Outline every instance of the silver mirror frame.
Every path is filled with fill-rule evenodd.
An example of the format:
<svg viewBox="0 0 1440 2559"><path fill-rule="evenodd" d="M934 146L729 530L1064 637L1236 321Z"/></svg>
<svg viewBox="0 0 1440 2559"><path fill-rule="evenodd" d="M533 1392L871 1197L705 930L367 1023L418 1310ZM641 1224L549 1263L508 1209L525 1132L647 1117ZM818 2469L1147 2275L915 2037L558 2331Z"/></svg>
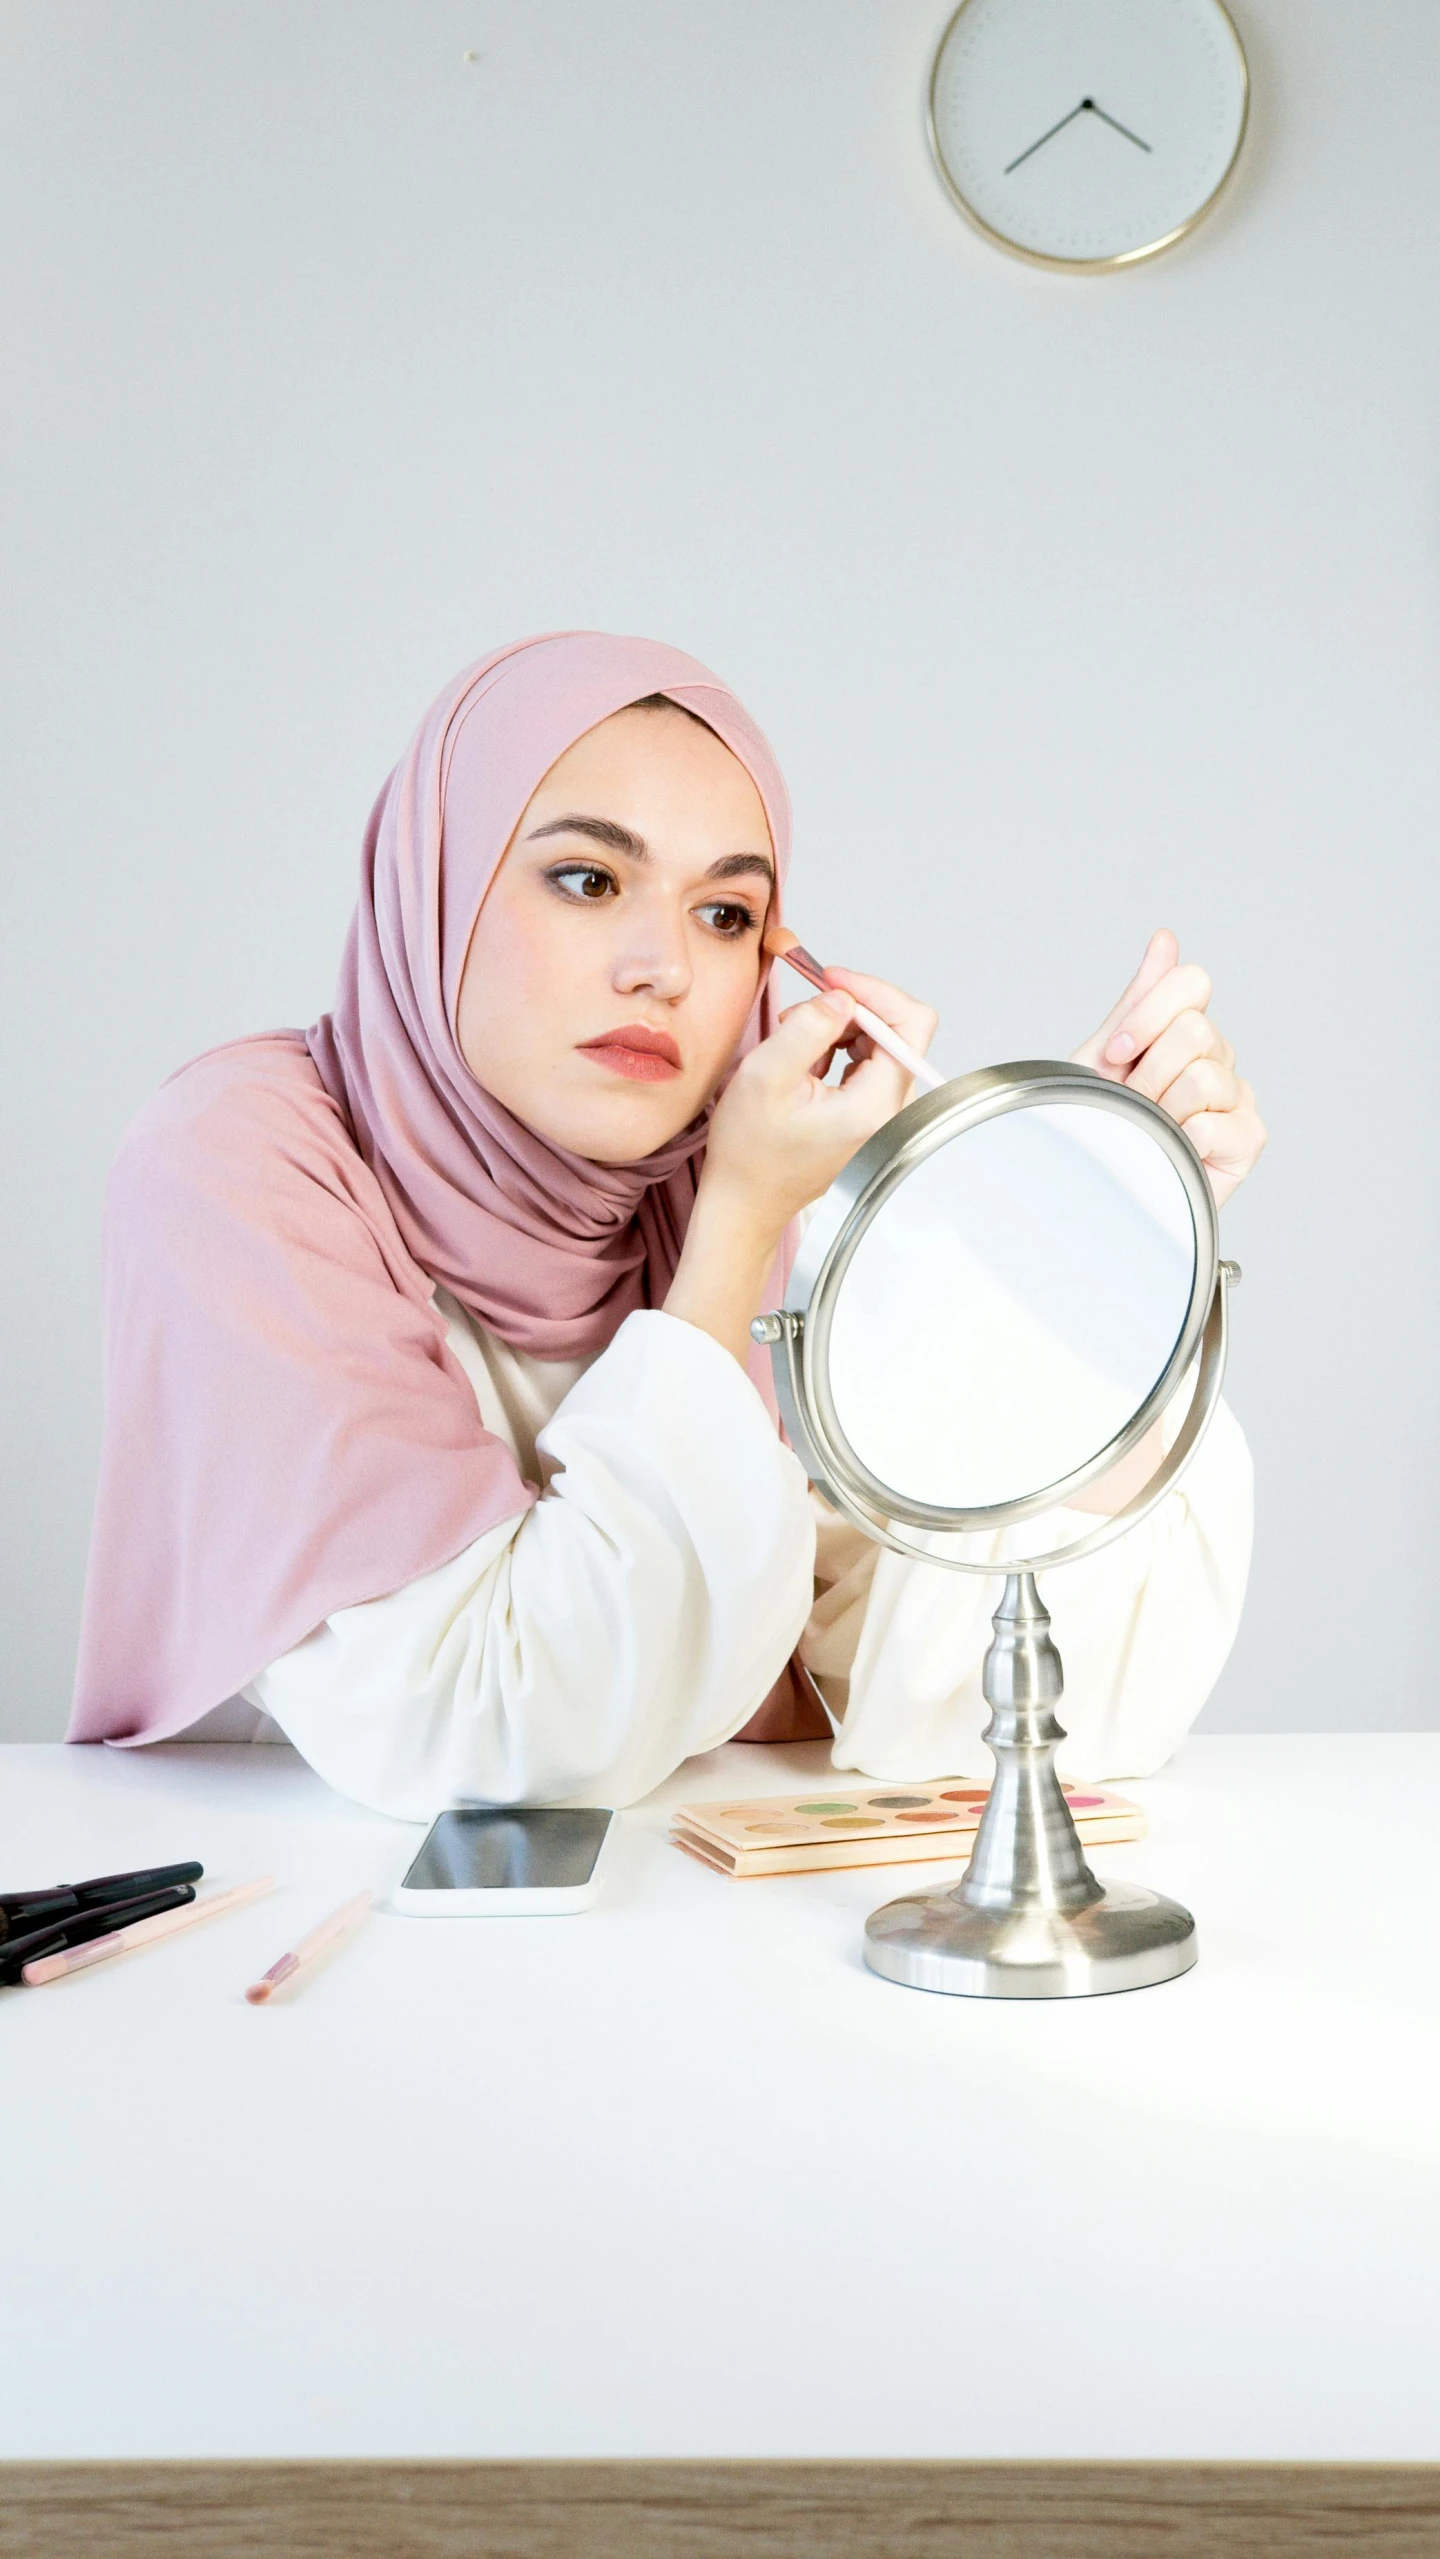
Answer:
<svg viewBox="0 0 1440 2559"><path fill-rule="evenodd" d="M1218 1395L1225 1355L1225 1314L1215 1205L1203 1164L1181 1128L1152 1101L1085 1068L1057 1061L1021 1061L971 1073L911 1102L858 1152L823 1198L807 1228L780 1309L759 1318L751 1330L771 1347L777 1398L789 1438L821 1493L867 1534L898 1551L960 1571L994 1574L995 1561L976 1562L906 1538L905 1527L945 1535L986 1534L1057 1507L1120 1462L1143 1438L1173 1398L1203 1339L1205 1350L1190 1416L1160 1475L1115 1519L1105 1521L1082 1541L1084 1552L1110 1541L1164 1494L1197 1444ZM1123 1429L1079 1468L1026 1496L979 1509L946 1508L909 1499L871 1473L844 1437L829 1385L828 1354L834 1311L850 1263L870 1224L903 1181L937 1149L971 1128L1021 1108L1079 1101L1142 1125L1171 1161L1185 1189L1195 1240L1195 1272L1186 1316L1164 1371ZM1077 1544L1032 1559L1037 1566L1080 1552Z"/></svg>

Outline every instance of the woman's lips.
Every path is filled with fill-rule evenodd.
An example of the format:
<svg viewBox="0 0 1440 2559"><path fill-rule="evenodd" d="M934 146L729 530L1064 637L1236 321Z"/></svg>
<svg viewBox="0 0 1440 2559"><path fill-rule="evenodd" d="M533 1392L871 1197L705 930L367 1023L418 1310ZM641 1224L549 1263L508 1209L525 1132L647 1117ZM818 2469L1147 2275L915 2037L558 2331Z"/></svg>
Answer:
<svg viewBox="0 0 1440 2559"><path fill-rule="evenodd" d="M618 1073L637 1081L666 1081L681 1071L683 1062L677 1043L668 1034L634 1023L579 1045L580 1053L592 1055Z"/></svg>

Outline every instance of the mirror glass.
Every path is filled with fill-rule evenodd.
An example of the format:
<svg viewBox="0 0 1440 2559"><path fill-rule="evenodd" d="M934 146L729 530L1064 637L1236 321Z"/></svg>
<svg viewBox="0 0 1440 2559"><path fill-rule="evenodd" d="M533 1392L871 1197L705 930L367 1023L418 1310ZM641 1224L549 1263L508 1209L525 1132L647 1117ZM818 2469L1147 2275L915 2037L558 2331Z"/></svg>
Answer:
<svg viewBox="0 0 1440 2559"><path fill-rule="evenodd" d="M874 1478L912 1502L968 1511L1026 1499L1084 1468L1126 1428L1164 1373L1185 1324L1195 1281L1197 1246L1189 1200L1176 1164L1143 1125L1083 1100L1018 1108L970 1127L942 1143L900 1181L871 1220L838 1286L827 1363L835 1415L853 1453Z"/></svg>

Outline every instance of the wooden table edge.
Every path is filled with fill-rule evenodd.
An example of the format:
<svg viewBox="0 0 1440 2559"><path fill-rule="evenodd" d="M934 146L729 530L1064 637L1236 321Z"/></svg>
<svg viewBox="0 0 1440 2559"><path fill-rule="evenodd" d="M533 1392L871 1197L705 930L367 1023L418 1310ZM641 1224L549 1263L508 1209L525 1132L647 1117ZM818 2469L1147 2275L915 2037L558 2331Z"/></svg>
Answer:
<svg viewBox="0 0 1440 2559"><path fill-rule="evenodd" d="M579 2559L893 2559L1216 2559L1339 2559L1352 2550L1398 2559L1440 2559L1440 2463L673 2460L434 2461L427 2460L0 2461L0 2559L179 2559L275 2559Z"/></svg>

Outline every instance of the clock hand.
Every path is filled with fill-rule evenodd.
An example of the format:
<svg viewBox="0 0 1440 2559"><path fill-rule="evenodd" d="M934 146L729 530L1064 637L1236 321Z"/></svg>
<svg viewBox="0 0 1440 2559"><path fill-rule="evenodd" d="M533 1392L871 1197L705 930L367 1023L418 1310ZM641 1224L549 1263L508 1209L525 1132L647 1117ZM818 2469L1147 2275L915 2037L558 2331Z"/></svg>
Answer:
<svg viewBox="0 0 1440 2559"><path fill-rule="evenodd" d="M1009 175L1063 130L1093 102L1084 99L1022 152L1004 168L1003 174Z"/></svg>
<svg viewBox="0 0 1440 2559"><path fill-rule="evenodd" d="M1118 133L1149 154L1152 147L1100 107L1093 98L1085 97L1069 113L1050 128L1005 167L1003 174L1009 175L1060 133L1081 113L1093 113Z"/></svg>
<svg viewBox="0 0 1440 2559"><path fill-rule="evenodd" d="M1109 114L1094 101L1087 99L1082 103L1117 132L1147 153L1151 152L1151 146Z"/></svg>

